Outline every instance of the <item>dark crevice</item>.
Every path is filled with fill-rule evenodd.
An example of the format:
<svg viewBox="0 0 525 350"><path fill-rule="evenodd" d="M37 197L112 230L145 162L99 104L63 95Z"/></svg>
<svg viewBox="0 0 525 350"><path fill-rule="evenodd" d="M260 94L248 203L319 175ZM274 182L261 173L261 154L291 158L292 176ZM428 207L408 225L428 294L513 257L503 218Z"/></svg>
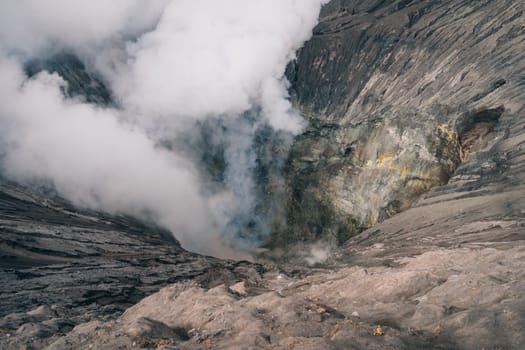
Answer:
<svg viewBox="0 0 525 350"><path fill-rule="evenodd" d="M465 114L456 122L456 126L461 152L461 157L462 161L465 161L469 153L475 148L476 144L494 129L505 109L503 106L492 109L485 109L477 111L473 111Z"/></svg>

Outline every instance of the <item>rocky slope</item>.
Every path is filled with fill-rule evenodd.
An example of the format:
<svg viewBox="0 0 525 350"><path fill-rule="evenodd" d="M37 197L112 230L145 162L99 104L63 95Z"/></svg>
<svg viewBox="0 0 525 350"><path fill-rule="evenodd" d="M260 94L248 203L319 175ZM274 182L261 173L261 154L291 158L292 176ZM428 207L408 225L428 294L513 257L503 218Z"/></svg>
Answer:
<svg viewBox="0 0 525 350"><path fill-rule="evenodd" d="M525 98L523 94L525 62L522 51L524 32L523 4L516 1L437 1L331 1L323 10L321 22L314 30L314 36L299 53L297 60L287 68L294 98L311 122L310 129L298 139L293 148L288 173L290 188L289 194L288 231L275 237L276 246L291 241L322 238L339 243L364 229L410 207L424 193L435 186L445 184L455 173L459 192L485 187L489 183L500 183L504 177L509 185L517 180L521 159L519 147Z"/></svg>
<svg viewBox="0 0 525 350"><path fill-rule="evenodd" d="M525 5L517 1L394 1L334 0L324 8L313 38L306 44L288 70L294 100L311 122L309 129L295 140L288 164L288 192L287 229L276 231L268 244L276 251L284 246L288 257L306 254L302 243L319 240L339 244L324 263L311 268L282 265L278 269L241 262L225 262L184 252L172 239L169 245L162 231L128 218L119 218L70 208L67 203L4 182L1 188L2 247L0 348L96 349L135 348L200 349L519 349L525 348L525 200L524 173L525 113ZM119 311L161 287L175 282L123 312Z"/></svg>
<svg viewBox="0 0 525 350"><path fill-rule="evenodd" d="M171 233L156 226L127 216L107 214L91 210L77 208L67 201L58 197L53 190L44 184L23 186L0 177L0 338L0 349L32 348L39 349L63 336L76 325L96 319L103 320L115 319L128 307L165 286L178 281L192 281L210 287L232 280L237 281L242 276L258 275L264 267L244 262L223 261L212 257L202 256L185 251ZM101 81L74 56L69 54L59 54L48 59L31 61L25 69L30 76L44 69L61 75L69 83L65 95L101 105L111 104L110 93Z"/></svg>
<svg viewBox="0 0 525 350"><path fill-rule="evenodd" d="M210 349L521 349L525 341L522 330L524 325L523 272L525 253L524 247L490 248L455 248L430 251L417 256L391 259L387 249L377 246L360 250L362 255L369 254L378 266L356 264L329 270L318 270L306 277L294 278L283 274L267 273L257 280L247 280L229 287L223 285L210 289L191 283L180 283L166 288L142 301L128 310L118 320L105 323L96 321L78 326L65 337L52 344L48 349L79 348L114 349L119 348ZM384 255L378 259L378 251Z"/></svg>
<svg viewBox="0 0 525 350"><path fill-rule="evenodd" d="M243 262L229 262L190 253L182 249L170 233L128 217L117 217L86 210L80 211L64 201L2 180L0 184L0 229L2 236L0 247L0 316L0 349L13 349L27 345L38 349L69 332L75 325L95 319L102 320L115 318L124 310L148 295L171 283L190 280L211 287L229 280L237 280L241 276L257 275L261 267Z"/></svg>

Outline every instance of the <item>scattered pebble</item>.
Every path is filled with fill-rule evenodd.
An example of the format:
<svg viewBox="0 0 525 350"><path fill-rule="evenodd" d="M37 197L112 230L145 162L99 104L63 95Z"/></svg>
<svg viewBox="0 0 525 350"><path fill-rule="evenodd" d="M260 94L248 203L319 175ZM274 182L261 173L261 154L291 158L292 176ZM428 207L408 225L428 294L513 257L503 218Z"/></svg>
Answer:
<svg viewBox="0 0 525 350"><path fill-rule="evenodd" d="M383 336L385 332L384 331L383 327L381 325L377 325L374 329L373 334L375 336Z"/></svg>

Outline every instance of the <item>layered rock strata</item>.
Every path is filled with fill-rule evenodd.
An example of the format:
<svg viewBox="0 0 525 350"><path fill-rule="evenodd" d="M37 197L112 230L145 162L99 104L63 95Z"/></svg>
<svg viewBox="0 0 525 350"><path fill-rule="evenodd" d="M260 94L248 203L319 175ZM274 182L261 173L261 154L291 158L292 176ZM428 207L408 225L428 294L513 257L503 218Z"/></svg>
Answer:
<svg viewBox="0 0 525 350"><path fill-rule="evenodd" d="M422 194L469 169L478 168L475 184L493 181L495 172L504 173L509 167L508 163L520 152L516 143L505 141L514 133L519 133L525 100L523 96L525 62L522 51L525 20L523 16L524 5L515 1L439 1L341 1L331 1L324 7L319 25L314 29L314 37L299 51L297 59L287 68L294 99L311 123L309 129L297 139L292 150L288 170L289 184L287 230L272 237L275 246L295 241L325 239L339 244L364 229L412 206Z"/></svg>

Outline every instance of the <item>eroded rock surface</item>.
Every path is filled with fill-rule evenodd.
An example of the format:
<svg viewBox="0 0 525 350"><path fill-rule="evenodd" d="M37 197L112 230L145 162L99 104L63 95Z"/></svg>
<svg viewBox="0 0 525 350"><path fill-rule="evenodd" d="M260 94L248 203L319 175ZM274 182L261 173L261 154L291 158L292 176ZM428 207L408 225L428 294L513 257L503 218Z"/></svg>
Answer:
<svg viewBox="0 0 525 350"><path fill-rule="evenodd" d="M522 350L525 346L525 174L524 170L525 114L524 4L517 1L386 1L334 0L325 7L314 37L299 53L297 62L289 67L294 97L312 124L296 141L288 165L288 230L277 231L269 245L302 258L312 255L310 268L283 265L279 269L243 262L226 262L185 252L162 230L129 218L77 210L59 199L3 182L0 187L1 268L0 273L0 348L95 349L485 349ZM291 242L321 240L343 244L317 255L314 249L291 249Z"/></svg>
<svg viewBox="0 0 525 350"><path fill-rule="evenodd" d="M437 249L412 257L397 257L382 245L359 249L362 255L372 255L379 266L353 265L330 270L318 270L304 278L288 277L285 273L268 272L258 281L244 281L247 286L258 283L258 288L240 294L224 285L209 289L193 283L181 283L165 288L129 309L118 320L106 323L98 322L78 326L65 337L50 345L48 349L65 349L89 348L104 349L127 348L202 349L468 349L520 349L525 343L523 331L525 303L522 293L525 287L524 271L525 247L508 245L506 249L489 247ZM383 252L383 258L377 258L379 251Z"/></svg>
<svg viewBox="0 0 525 350"><path fill-rule="evenodd" d="M25 346L37 349L70 331L77 324L93 320L114 319L128 307L165 286L174 282L190 280L206 286L215 286L229 280L236 281L242 276L258 276L263 267L245 262L229 262L184 251L170 233L128 217L116 217L88 210L80 211L63 200L1 180L0 186L0 229L2 236L0 248L0 349L13 349Z"/></svg>
<svg viewBox="0 0 525 350"><path fill-rule="evenodd" d="M325 239L339 244L364 229L412 206L419 197L435 186L447 183L451 176L476 168L477 185L493 181L497 171L502 179L510 167L522 167L519 148L525 100L523 92L525 64L522 47L525 34L524 4L517 1L378 1L334 0L324 7L319 25L314 29L314 37L299 51L297 60L288 67L294 99L312 124L293 146L288 170L289 188L288 230L273 237L276 247L294 241Z"/></svg>

